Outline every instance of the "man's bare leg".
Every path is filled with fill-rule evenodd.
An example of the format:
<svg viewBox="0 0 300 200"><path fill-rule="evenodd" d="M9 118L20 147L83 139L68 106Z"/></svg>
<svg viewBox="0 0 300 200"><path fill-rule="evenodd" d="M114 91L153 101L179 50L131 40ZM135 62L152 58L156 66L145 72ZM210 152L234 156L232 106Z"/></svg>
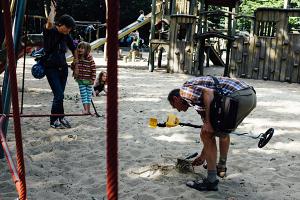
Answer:
<svg viewBox="0 0 300 200"><path fill-rule="evenodd" d="M216 169L217 151L216 140L213 134L208 133L206 134L201 134L201 138L203 142L204 146L204 150L205 158L207 163L208 175L208 179L210 182L214 182L216 179Z"/></svg>
<svg viewBox="0 0 300 200"><path fill-rule="evenodd" d="M231 136L227 135L219 138L219 147L220 153L219 160L217 166L219 169L219 175L220 177L224 177L226 173L226 167L227 157L229 149L230 143L230 137Z"/></svg>

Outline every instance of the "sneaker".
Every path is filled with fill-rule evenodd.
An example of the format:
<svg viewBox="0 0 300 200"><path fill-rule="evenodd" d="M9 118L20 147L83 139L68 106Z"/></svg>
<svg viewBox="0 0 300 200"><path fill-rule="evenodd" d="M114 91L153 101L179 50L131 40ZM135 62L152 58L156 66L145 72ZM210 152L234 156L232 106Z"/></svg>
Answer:
<svg viewBox="0 0 300 200"><path fill-rule="evenodd" d="M63 129L64 127L60 122L58 119L53 123L50 123L50 127L51 127L55 129Z"/></svg>
<svg viewBox="0 0 300 200"><path fill-rule="evenodd" d="M63 118L59 120L62 125L67 128L71 128L71 126L68 120L64 117L65 118Z"/></svg>
<svg viewBox="0 0 300 200"><path fill-rule="evenodd" d="M210 183L212 182L209 182L206 178L201 181L188 181L186 184L187 186L197 190L200 191L218 191L218 184L219 180L215 180L214 182Z"/></svg>

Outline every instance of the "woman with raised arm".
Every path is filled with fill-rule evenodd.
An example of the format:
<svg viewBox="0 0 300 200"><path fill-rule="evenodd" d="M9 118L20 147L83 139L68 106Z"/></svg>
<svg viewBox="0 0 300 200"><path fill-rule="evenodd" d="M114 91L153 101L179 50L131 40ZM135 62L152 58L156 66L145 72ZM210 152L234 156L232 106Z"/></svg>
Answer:
<svg viewBox="0 0 300 200"><path fill-rule="evenodd" d="M51 114L62 114L62 116L50 116L50 126L53 128L71 128L71 126L67 119L63 116L64 112L63 99L64 101L64 93L68 75L68 66L66 60L65 54L67 51L67 47L71 50L74 57L74 63L78 62L77 61L77 56L75 52L76 48L70 35L70 31L75 28L75 21L70 15L64 15L60 16L55 24L54 19L56 15L56 2L53 0L51 2L50 11L47 22L44 28L43 33L45 54L45 73L50 86L54 96L53 99L51 111Z"/></svg>

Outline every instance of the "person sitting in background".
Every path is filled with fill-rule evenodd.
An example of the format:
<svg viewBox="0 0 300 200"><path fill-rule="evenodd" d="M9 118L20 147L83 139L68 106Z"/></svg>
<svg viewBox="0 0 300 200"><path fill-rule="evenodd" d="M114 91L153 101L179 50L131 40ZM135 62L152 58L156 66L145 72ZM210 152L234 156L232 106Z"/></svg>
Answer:
<svg viewBox="0 0 300 200"><path fill-rule="evenodd" d="M96 79L93 87L94 91L94 96L99 96L99 95L103 90L106 94L107 92L107 73L105 71L101 71L98 76L97 79Z"/></svg>
<svg viewBox="0 0 300 200"><path fill-rule="evenodd" d="M139 49L139 44L138 39L134 38L131 44L131 51L138 51Z"/></svg>

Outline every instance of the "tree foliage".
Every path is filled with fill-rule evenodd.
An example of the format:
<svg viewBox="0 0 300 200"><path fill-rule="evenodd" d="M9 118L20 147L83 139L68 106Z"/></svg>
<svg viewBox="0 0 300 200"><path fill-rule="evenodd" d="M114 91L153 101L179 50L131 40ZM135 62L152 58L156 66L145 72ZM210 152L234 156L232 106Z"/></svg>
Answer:
<svg viewBox="0 0 300 200"><path fill-rule="evenodd" d="M256 9L259 8L263 7L268 8L266 7L273 8L283 8L284 6L284 0L244 0L240 7L239 13L244 15L253 16ZM249 30L250 28L250 21L248 20L243 19L239 21L238 27L242 30ZM290 8L300 8L300 1L298 0L291 0L290 3ZM289 22L291 26L297 26L297 24L300 24L299 18L291 18L290 22Z"/></svg>
<svg viewBox="0 0 300 200"><path fill-rule="evenodd" d="M240 7L240 11L239 12L245 15L253 15L255 10L258 8L262 7L279 8L283 8L283 1L273 0L244 0Z"/></svg>

